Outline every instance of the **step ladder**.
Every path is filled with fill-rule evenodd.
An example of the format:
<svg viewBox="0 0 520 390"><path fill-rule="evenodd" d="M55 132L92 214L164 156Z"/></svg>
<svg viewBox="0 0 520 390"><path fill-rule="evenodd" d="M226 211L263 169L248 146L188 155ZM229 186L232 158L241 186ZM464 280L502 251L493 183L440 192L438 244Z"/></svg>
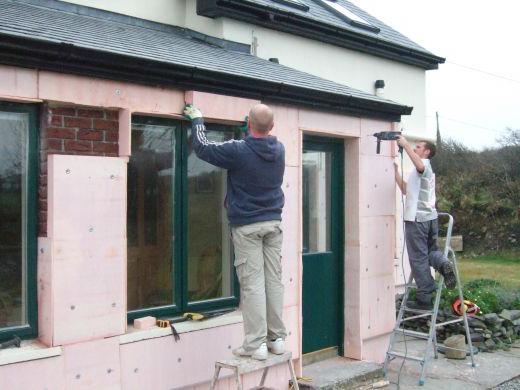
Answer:
<svg viewBox="0 0 520 390"><path fill-rule="evenodd" d="M405 286L405 292L401 304L395 326L390 338L390 342L384 365L384 375L388 380L388 363L396 358L400 358L419 362L421 366L421 372L419 381L419 385L424 385L425 379L426 367L432 356L432 349L434 358L438 358L436 329L439 327L458 322L464 322L468 349L462 350L471 355L472 367L475 367L473 349L465 307L462 304L463 312L463 316L453 320L437 323L437 317L442 290L444 286L444 277L441 275L438 281L434 305L432 310L417 310L406 308L410 290L417 288L413 282L413 277L411 273L407 283ZM406 338L407 336L427 340L426 348L423 356L411 356L406 353L399 352L394 350L395 336L402 335ZM455 254L450 245L453 225L453 218L450 214L444 213L439 213L439 217L446 217L449 219L444 254L449 259L451 258L456 278L456 284L461 302L464 302L462 288L459 276L456 258ZM404 329L404 322L420 318L426 318L430 317L430 326L429 333L418 332ZM411 316L404 317L405 313L411 313ZM455 348L448 348L454 350L460 350Z"/></svg>
<svg viewBox="0 0 520 390"><path fill-rule="evenodd" d="M264 387L265 380L267 376L269 368L278 364L287 363L291 377L293 388L295 390L299 390L298 382L295 373L292 361L292 352L285 352L284 354L276 355L269 353L267 360L261 361L250 358L242 357L235 357L224 360L220 360L215 363L215 372L210 386L210 390L214 390L221 370L223 368L233 370L234 374L237 390L243 390L241 375L254 371L263 370L260 384L253 389L268 389Z"/></svg>

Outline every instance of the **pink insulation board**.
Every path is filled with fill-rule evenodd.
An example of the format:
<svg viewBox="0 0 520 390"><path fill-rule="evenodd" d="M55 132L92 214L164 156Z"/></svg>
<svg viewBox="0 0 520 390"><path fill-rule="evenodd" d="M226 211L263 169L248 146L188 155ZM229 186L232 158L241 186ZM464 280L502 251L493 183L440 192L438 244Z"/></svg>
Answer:
<svg viewBox="0 0 520 390"><path fill-rule="evenodd" d="M285 162L286 166L297 167L300 165L301 153L302 134L299 129L298 116L298 109L292 107L277 105L273 105L271 106L274 116L274 125L272 135L276 136L284 145L285 149Z"/></svg>
<svg viewBox="0 0 520 390"><path fill-rule="evenodd" d="M38 97L46 100L85 105L118 108L128 108L133 112L167 115L171 114L180 115L184 106L184 93L181 91L163 88L152 87L128 83L74 75L68 75L44 71L39 71Z"/></svg>
<svg viewBox="0 0 520 390"><path fill-rule="evenodd" d="M214 364L216 360L225 358L230 356L232 349L242 344L242 324L236 324L181 334L180 341L176 342L172 336L157 338L121 345L122 387L126 389L167 389L178 388L208 381L213 376Z"/></svg>
<svg viewBox="0 0 520 390"><path fill-rule="evenodd" d="M329 112L322 112L314 110L301 108L303 109L299 109L299 126L303 131L313 133L317 135L337 137L360 137L360 119L358 118L348 116Z"/></svg>
<svg viewBox="0 0 520 390"><path fill-rule="evenodd" d="M63 355L56 357L41 359L0 366L0 389L5 390L40 390L38 389L60 390L71 389L65 385L65 368Z"/></svg>
<svg viewBox="0 0 520 390"><path fill-rule="evenodd" d="M299 283L299 263L301 262L300 215L301 204L299 201L299 196L300 180L298 167L286 167L285 172L283 186L282 186L286 200L283 210L282 217L283 240L282 253L282 277L285 290L284 299L284 306L298 305Z"/></svg>
<svg viewBox="0 0 520 390"><path fill-rule="evenodd" d="M65 377L68 390L88 390L109 389L117 390L121 389L121 374L120 369L119 340L118 336L110 338L70 345L64 347L63 355L65 362Z"/></svg>
<svg viewBox="0 0 520 390"><path fill-rule="evenodd" d="M249 113L250 109L255 105L260 103L260 101L251 99L241 98L202 92L198 91L185 91L185 101L194 105L202 111L204 118L211 120L217 120L242 122Z"/></svg>
<svg viewBox="0 0 520 390"><path fill-rule="evenodd" d="M37 88L38 72L35 70L2 65L0 67L0 98L7 100L16 100L20 101L29 100L37 100L37 96L38 86Z"/></svg>
<svg viewBox="0 0 520 390"><path fill-rule="evenodd" d="M56 155L49 155L49 186L48 204L49 210L48 225L49 239L52 245L51 268L42 284L52 284L51 304L52 311L44 328L50 327L52 331L52 345L60 345L95 339L125 333L126 326L126 160L121 158Z"/></svg>

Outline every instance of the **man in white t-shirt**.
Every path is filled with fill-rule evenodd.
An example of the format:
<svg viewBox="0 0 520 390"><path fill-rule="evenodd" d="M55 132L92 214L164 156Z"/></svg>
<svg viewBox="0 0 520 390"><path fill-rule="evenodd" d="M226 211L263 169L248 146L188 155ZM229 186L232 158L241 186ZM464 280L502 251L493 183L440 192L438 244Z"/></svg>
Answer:
<svg viewBox="0 0 520 390"><path fill-rule="evenodd" d="M403 136L400 136L397 142L406 152L410 158L415 168L411 173L406 183L399 173L397 164L395 164L395 179L402 192L406 197L404 214L406 242L409 260L413 276L417 285L416 301L408 301L407 307L413 309L428 310L432 309L432 295L435 290L435 282L431 274L430 266L432 267L444 276L445 283L448 288L454 288L456 284L456 279L451 262L439 251L437 243L438 231L438 216L435 206L436 199L435 192L435 175L431 166L430 160L435 154L435 145L427 141L419 141L413 149Z"/></svg>

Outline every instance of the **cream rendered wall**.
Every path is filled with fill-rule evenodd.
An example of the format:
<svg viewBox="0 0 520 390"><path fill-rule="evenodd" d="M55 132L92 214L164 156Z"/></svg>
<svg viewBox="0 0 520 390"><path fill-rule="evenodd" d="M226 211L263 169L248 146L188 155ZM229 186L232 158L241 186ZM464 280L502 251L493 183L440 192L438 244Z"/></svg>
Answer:
<svg viewBox="0 0 520 390"><path fill-rule="evenodd" d="M111 0L107 1L97 0L62 0L65 2L77 4L113 12L161 23L174 25L183 26L184 20L186 0L152 0L148 1L132 0Z"/></svg>
<svg viewBox="0 0 520 390"><path fill-rule="evenodd" d="M281 64L374 94L374 82L378 79L384 79L386 83L384 98L414 107L412 115L403 117L402 126L408 132L419 135L425 133L425 73L424 69L297 36L226 18L211 19L196 14L196 0L155 0L148 2L136 0L113 0L106 2L95 0L67 0L68 2L106 10L153 21L188 28L209 35L250 45L256 37L258 57L267 59L273 57L278 58Z"/></svg>

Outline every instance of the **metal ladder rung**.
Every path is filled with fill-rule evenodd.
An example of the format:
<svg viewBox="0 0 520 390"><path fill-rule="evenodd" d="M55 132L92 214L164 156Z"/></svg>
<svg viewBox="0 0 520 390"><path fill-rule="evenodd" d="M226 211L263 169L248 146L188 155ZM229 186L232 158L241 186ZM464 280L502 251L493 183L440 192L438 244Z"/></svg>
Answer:
<svg viewBox="0 0 520 390"><path fill-rule="evenodd" d="M416 319L418 318L429 317L432 315L429 313L425 313L421 314L404 318L403 318L401 322L404 322L410 320Z"/></svg>
<svg viewBox="0 0 520 390"><path fill-rule="evenodd" d="M462 317L459 318L439 323L438 323L434 326L438 327L449 324L460 322L461 322L465 319Z"/></svg>
<svg viewBox="0 0 520 390"><path fill-rule="evenodd" d="M420 313L432 315L433 314L433 310L426 310L416 309L412 309L405 307L403 309L405 312Z"/></svg>
<svg viewBox="0 0 520 390"><path fill-rule="evenodd" d="M390 351L386 354L395 357L399 357L404 359L408 359L420 362L424 362L425 361L424 358L422 358L415 356L407 355L402 353Z"/></svg>
<svg viewBox="0 0 520 390"><path fill-rule="evenodd" d="M401 328L397 328L393 330L398 334L402 334L407 335L418 338L427 339L428 339L429 335L429 333L425 333Z"/></svg>

